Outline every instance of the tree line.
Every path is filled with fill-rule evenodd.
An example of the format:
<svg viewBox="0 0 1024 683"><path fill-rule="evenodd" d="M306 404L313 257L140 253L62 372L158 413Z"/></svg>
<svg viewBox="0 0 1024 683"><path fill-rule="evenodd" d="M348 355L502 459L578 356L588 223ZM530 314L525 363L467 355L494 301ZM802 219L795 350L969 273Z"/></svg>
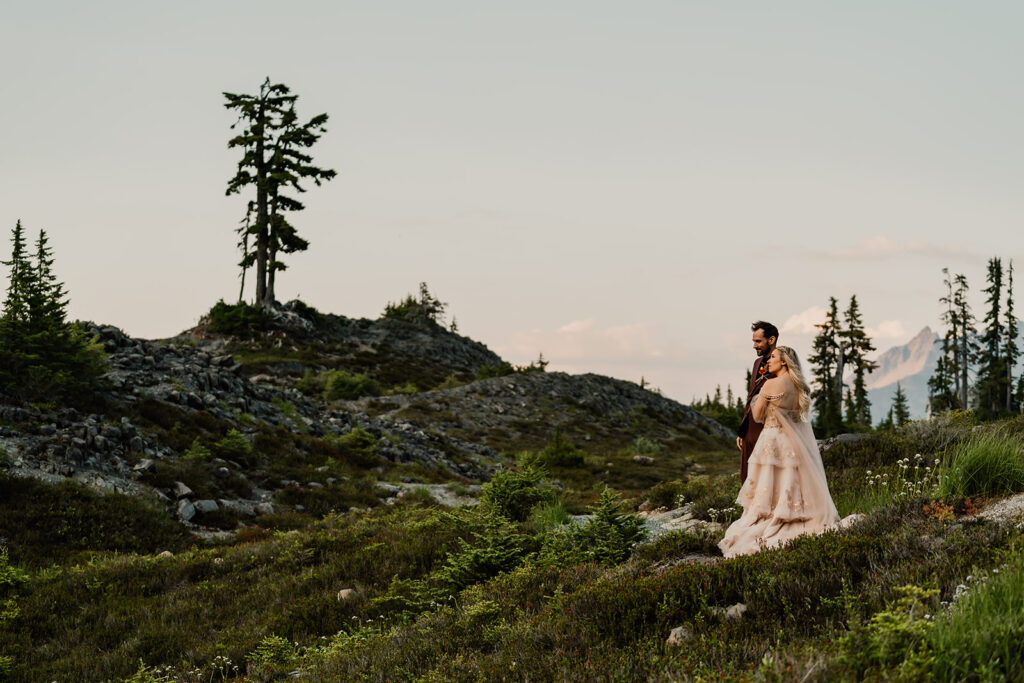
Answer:
<svg viewBox="0 0 1024 683"><path fill-rule="evenodd" d="M1014 372L1022 350L1017 345L1019 322L1015 314L1013 293L1014 273L1012 260L1004 268L1002 258L994 257L987 262L986 286L982 291L986 296L984 317L979 321L974 314L968 301L969 284L964 274L951 274L948 268L943 269L945 291L939 302L943 307L941 319L946 328L938 342L942 347L935 371L929 381L929 409L932 414L954 410L973 410L980 419L995 419L1020 412L1024 402L1024 375L1015 377Z"/></svg>

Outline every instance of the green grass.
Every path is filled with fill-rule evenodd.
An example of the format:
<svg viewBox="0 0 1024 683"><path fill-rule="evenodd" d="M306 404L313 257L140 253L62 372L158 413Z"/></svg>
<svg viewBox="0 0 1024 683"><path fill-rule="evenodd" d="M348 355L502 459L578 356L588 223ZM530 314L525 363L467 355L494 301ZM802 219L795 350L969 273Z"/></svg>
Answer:
<svg viewBox="0 0 1024 683"><path fill-rule="evenodd" d="M938 618L925 639L925 648L935 654L930 674L938 681L1009 680L1019 676L1024 669L1024 649L1020 646L1024 638L1024 554L1019 550L1006 562L988 572L974 574L975 581L962 598Z"/></svg>
<svg viewBox="0 0 1024 683"><path fill-rule="evenodd" d="M939 495L945 498L975 496L989 496L1024 491L1024 442L1019 435L1003 429L986 431L975 435L950 449L940 476Z"/></svg>

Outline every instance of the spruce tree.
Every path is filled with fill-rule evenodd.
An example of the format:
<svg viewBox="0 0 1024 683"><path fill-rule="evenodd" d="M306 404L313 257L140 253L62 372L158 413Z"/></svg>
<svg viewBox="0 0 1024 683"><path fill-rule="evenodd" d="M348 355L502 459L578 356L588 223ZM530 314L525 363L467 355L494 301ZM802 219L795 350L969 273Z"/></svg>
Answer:
<svg viewBox="0 0 1024 683"><path fill-rule="evenodd" d="M952 294L953 299L952 305L956 312L954 320L956 325L955 341L956 345L956 368L959 376L958 385L960 406L965 409L969 406L969 372L972 365L977 360L978 346L975 340L976 333L975 318L967 299L969 288L966 277L962 274L957 274L954 279L955 288Z"/></svg>
<svg viewBox="0 0 1024 683"><path fill-rule="evenodd" d="M958 368L958 329L959 325L954 300L953 281L947 268L942 268L946 293L939 300L945 307L940 317L946 328L942 336L936 343L941 344L941 351L934 374L928 379L929 397L929 410L931 414L961 408L960 399L960 374Z"/></svg>
<svg viewBox="0 0 1024 683"><path fill-rule="evenodd" d="M870 401L867 395L865 377L871 371L877 368L877 364L867 359L867 355L875 349L864 328L856 296L850 298L849 306L844 313L844 327L838 334L844 345L846 361L852 368L854 379L850 398L853 405L847 407L848 422L870 428L871 422Z"/></svg>
<svg viewBox="0 0 1024 683"><path fill-rule="evenodd" d="M812 395L817 421L816 427L823 436L832 436L842 431L842 414L841 399L836 396L835 377L839 364L839 353L838 337L840 326L837 300L830 296L829 309L825 321L815 326L819 331L813 342L813 352L808 361L812 368L812 375L809 379L812 386Z"/></svg>
<svg viewBox="0 0 1024 683"><path fill-rule="evenodd" d="M19 219L11 233L12 253L10 260L1 262L8 267L8 287L3 309L3 315L0 327L0 335L4 346L10 349L18 347L27 331L29 301L33 287L34 278L27 254L23 228Z"/></svg>
<svg viewBox="0 0 1024 683"><path fill-rule="evenodd" d="M1020 354L1020 350L1017 344L1017 339L1019 332L1019 325L1015 315L1013 293L1013 264L1012 260L1008 263L1007 274L1007 289L1005 316L1006 322L1003 349L1003 363L1006 371L1005 382L1005 410L1008 414L1017 412L1019 404L1016 398L1016 388L1014 378L1015 368Z"/></svg>
<svg viewBox="0 0 1024 683"><path fill-rule="evenodd" d="M910 419L910 414L908 401L906 395L898 381L890 413L891 418L895 425L900 427L906 424Z"/></svg>
<svg viewBox="0 0 1024 683"><path fill-rule="evenodd" d="M302 210L305 206L287 192L305 192L301 182L311 179L317 186L336 175L336 171L315 167L307 151L326 131L327 114L320 114L301 124L295 110L296 95L284 84L272 84L267 77L257 95L225 93L225 108L236 110L240 116L232 128L241 125L240 133L229 140L229 148L241 147L243 153L235 175L228 183L226 194L231 195L250 187L255 191L255 197L248 206L245 231L253 237L254 249L250 256L248 239L244 233L239 246L243 248L242 275L250 265L256 265L256 304L265 308L271 308L275 302L274 289L276 271L286 268L278 258L278 253L291 253L308 249L308 242L299 236L293 225L287 219L287 213ZM256 220L249 222L249 215L254 212Z"/></svg>
<svg viewBox="0 0 1024 683"><path fill-rule="evenodd" d="M983 333L977 358L978 364L978 375L975 391L979 415L989 419L997 417L1002 413L1007 395L1007 375L1002 358L1004 330L1001 314L1002 292L1002 268L1001 259L993 258L988 261L987 278L988 286L982 291L987 295L985 316L983 322Z"/></svg>
<svg viewBox="0 0 1024 683"><path fill-rule="evenodd" d="M8 293L0 324L0 392L21 401L69 402L83 404L90 401L99 383L98 378L104 371L104 355L101 346L87 338L79 325L69 324L66 320L67 298L63 287L52 272L53 258L45 231L41 231L37 240L34 264L27 257L23 232L19 221L12 234L12 260L3 262L10 267Z"/></svg>

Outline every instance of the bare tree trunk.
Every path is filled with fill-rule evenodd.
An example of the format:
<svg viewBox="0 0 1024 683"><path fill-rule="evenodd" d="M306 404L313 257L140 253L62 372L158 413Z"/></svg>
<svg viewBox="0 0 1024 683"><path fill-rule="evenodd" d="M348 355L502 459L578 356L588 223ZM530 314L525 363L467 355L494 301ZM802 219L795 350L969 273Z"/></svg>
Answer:
<svg viewBox="0 0 1024 683"><path fill-rule="evenodd" d="M834 376L833 391L835 398L836 405L840 407L840 414L841 410L843 397L843 375L845 367L845 351L841 343L838 348L836 371Z"/></svg>

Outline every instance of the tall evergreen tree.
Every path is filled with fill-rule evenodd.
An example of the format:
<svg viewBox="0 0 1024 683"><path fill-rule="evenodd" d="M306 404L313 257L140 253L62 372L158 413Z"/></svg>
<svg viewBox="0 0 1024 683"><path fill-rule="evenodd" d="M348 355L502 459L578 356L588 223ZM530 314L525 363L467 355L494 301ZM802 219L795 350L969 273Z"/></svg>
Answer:
<svg viewBox="0 0 1024 683"><path fill-rule="evenodd" d="M822 323L815 326L819 331L813 342L813 354L807 359L813 370L812 395L817 421L816 426L822 436L832 436L842 431L842 415L841 394L837 398L835 382L835 375L840 366L838 337L840 330L838 303L834 297L829 298L829 308L826 318Z"/></svg>
<svg viewBox="0 0 1024 683"><path fill-rule="evenodd" d="M875 349L864 328L856 295L852 295L844 316L844 328L838 333L845 351L846 362L851 366L854 377L851 395L852 405L847 410L847 414L852 417L851 423L870 428L871 422L870 401L867 395L865 377L871 371L877 368L877 363L868 359L867 355Z"/></svg>
<svg viewBox="0 0 1024 683"><path fill-rule="evenodd" d="M955 288L952 295L953 299L952 305L956 312L955 317L956 330L955 337L955 346L956 368L958 372L958 385L960 406L966 409L969 404L969 375L971 366L976 360L978 352L978 346L975 338L977 334L975 326L975 318L967 299L969 288L966 277L962 274L957 274L954 279Z"/></svg>
<svg viewBox="0 0 1024 683"><path fill-rule="evenodd" d="M993 258L988 261L987 278L988 285L983 291L987 296L983 329L978 356L978 375L975 391L979 415L986 418L995 418L1003 412L1008 389L1007 374L1002 355L1004 340L1003 320L1001 315L1002 293L1002 264L1000 258Z"/></svg>
<svg viewBox="0 0 1024 683"><path fill-rule="evenodd" d="M286 267L278 259L278 254L304 250L309 246L287 219L287 213L302 210L304 205L286 192L305 192L301 183L308 179L317 185L336 176L335 171L314 166L310 155L306 152L326 131L327 114L320 114L301 124L295 111L296 96L283 84L272 84L267 77L257 95L223 93L226 99L225 108L237 110L239 117L232 129L241 124L240 133L229 140L228 148L240 147L243 153L235 175L228 183L226 194L230 196L251 186L255 191L255 198L246 211L255 213L255 221L247 222L246 231L254 240L252 256L248 252L250 245L244 234L240 245L243 249L242 265L244 278L245 269L254 263L256 267L256 304L266 308L273 307L275 274Z"/></svg>
<svg viewBox="0 0 1024 683"><path fill-rule="evenodd" d="M9 270L9 278L0 331L4 345L12 348L19 345L27 330L29 303L33 286L33 275L27 253L23 229L19 219L11 235L12 251L11 260L2 262Z"/></svg>
<svg viewBox="0 0 1024 683"><path fill-rule="evenodd" d="M66 322L66 293L52 272L53 258L45 231L41 231L36 242L35 263L31 262L26 252L23 230L19 220L12 234L12 258L4 263L9 266L8 294L0 321L0 393L21 401L68 401L80 403L88 400L93 393L104 368L102 347L86 337L80 326Z"/></svg>
<svg viewBox="0 0 1024 683"><path fill-rule="evenodd" d="M1005 316L1006 322L1003 349L1003 361L1006 372L1005 385L1005 412L1010 413L1018 412L1019 406L1014 378L1015 368L1020 355L1020 350L1017 344L1019 329L1018 321L1015 315L1013 293L1013 264L1012 260L1008 263L1007 274L1007 288Z"/></svg>
<svg viewBox="0 0 1024 683"><path fill-rule="evenodd" d="M898 381L895 395L894 396L890 414L895 426L904 426L910 419L909 405L906 395Z"/></svg>
<svg viewBox="0 0 1024 683"><path fill-rule="evenodd" d="M946 294L938 300L945 307L940 317L947 327L937 342L942 346L934 374L928 379L929 397L929 409L931 414L960 408L960 375L958 367L957 339L959 325L954 300L953 281L947 268L942 268Z"/></svg>

